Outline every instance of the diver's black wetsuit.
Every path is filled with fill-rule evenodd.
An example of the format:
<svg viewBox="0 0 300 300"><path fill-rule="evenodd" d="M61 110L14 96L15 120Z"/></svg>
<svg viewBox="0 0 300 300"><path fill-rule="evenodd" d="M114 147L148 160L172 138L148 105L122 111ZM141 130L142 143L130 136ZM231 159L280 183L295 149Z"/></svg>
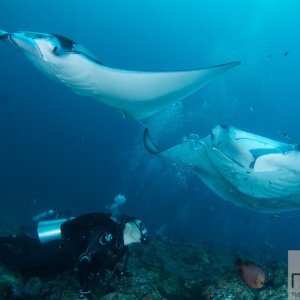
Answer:
<svg viewBox="0 0 300 300"><path fill-rule="evenodd" d="M123 233L124 226L117 223L104 213L91 213L80 216L66 222L61 225L61 232L62 240L55 240L42 245L35 239L29 237L23 236L12 237L2 241L2 251L0 251L0 259L8 266L13 266L22 273L29 276L39 276L66 270L71 267L78 266L78 275L82 290L89 290L89 274L103 271L106 269L114 270L117 262L119 262L126 252L128 253L128 247L124 246ZM9 251L8 246L12 249L18 247L17 251L14 251L12 255L8 255L3 249ZM119 269L116 274L120 273Z"/></svg>

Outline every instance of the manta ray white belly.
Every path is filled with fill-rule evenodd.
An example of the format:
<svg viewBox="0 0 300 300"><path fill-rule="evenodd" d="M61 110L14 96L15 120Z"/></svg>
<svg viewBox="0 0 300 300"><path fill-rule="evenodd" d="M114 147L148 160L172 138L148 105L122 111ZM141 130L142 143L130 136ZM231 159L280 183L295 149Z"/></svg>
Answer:
<svg viewBox="0 0 300 300"><path fill-rule="evenodd" d="M0 38L4 41L14 45L21 50L35 66L50 77L59 81L77 93L95 99L101 103L123 113L124 115L134 119L142 119L148 117L161 110L183 99L201 88L219 75L235 66L240 62L235 62L207 68L186 71L164 72L145 72L117 69L104 66L95 59L94 56L81 46L76 44L67 38L61 36L38 33L24 32L8 33L0 30Z"/></svg>

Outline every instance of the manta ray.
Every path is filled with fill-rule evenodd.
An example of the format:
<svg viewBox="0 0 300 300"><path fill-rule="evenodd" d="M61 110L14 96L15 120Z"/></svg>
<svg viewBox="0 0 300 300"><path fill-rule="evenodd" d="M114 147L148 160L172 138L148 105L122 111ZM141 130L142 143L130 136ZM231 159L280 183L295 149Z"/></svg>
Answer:
<svg viewBox="0 0 300 300"><path fill-rule="evenodd" d="M10 33L0 30L0 39L5 42L21 50L29 60L40 70L51 78L60 82L78 94L92 98L105 105L123 113L123 116L138 120L149 117L155 113L181 100L195 92L219 75L241 63L233 62L206 68L185 71L155 72L147 72L127 70L113 68L103 65L95 56L82 46L68 38L57 34L51 34L23 31L12 32Z"/></svg>
<svg viewBox="0 0 300 300"><path fill-rule="evenodd" d="M144 132L144 145L148 152L167 159L191 170L213 191L224 200L228 200L241 207L264 213L275 213L300 209L300 156L299 145L287 144L240 130L232 126L223 126L217 125L206 138L201 139L196 135L192 135L178 144L161 152L151 139L147 128Z"/></svg>

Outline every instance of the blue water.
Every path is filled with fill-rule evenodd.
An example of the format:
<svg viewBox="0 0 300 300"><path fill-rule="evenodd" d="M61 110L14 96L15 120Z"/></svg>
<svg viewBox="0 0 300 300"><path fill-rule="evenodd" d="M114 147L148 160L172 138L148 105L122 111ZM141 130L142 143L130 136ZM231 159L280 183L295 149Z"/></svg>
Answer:
<svg viewBox="0 0 300 300"><path fill-rule="evenodd" d="M136 121L123 119L121 115L89 99L79 96L43 75L31 65L21 53L4 44L0 44L0 148L1 154L0 185L1 217L26 222L33 216L50 208L63 210L70 209L74 215L92 211L105 211L117 194L124 194L127 200L121 211L145 219L153 233L162 229L163 235L199 242L203 241L235 246L241 250L262 253L266 258L286 260L288 249L299 249L298 229L300 211L281 213L273 219L270 214L261 214L237 207L219 198L194 175L146 153L142 143L143 126ZM16 0L1 3L0 18L1 29L8 31L23 30L56 33L66 36L85 46L105 65L120 68L142 70L179 70L210 66L238 60L242 63L178 105L143 121L150 129L158 143L163 146L172 145L193 132L204 138L216 124L229 124L244 130L288 143L300 141L298 121L300 88L298 67L300 63L299 20L300 1L258 0L254 1L206 1L192 0L88 1L30 1ZM287 141L277 133L288 132L293 138Z"/></svg>

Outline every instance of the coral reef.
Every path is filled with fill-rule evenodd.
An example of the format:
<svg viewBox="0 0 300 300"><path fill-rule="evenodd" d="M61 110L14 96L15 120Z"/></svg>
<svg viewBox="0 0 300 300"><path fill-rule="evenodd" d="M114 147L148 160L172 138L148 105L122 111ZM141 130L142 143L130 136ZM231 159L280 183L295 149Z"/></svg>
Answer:
<svg viewBox="0 0 300 300"><path fill-rule="evenodd" d="M252 290L244 283L239 275L234 263L238 255L242 254L230 247L204 244L190 244L183 241L164 238L153 238L149 246L142 247L138 245L131 245L131 256L128 264L128 268L132 276L119 279L113 275L108 282L104 279L93 280L92 291L93 299L102 300L163 300L168 299L175 300L200 299L209 300L227 300L231 299L258 300L279 300L287 299L287 264L276 261L264 261L263 255L253 257L249 254L245 254L244 259L254 261L265 271L267 279L264 288L257 290ZM75 271L63 273L54 278L23 278L20 274L12 273L0 265L0 299L27 299L60 300L77 299L79 287Z"/></svg>

